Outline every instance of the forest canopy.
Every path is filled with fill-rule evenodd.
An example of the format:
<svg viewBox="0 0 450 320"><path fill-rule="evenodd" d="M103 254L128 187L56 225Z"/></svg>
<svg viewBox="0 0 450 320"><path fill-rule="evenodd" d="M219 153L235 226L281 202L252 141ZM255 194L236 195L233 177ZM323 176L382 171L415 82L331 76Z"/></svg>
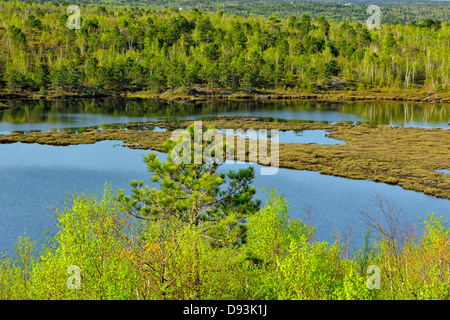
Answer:
<svg viewBox="0 0 450 320"><path fill-rule="evenodd" d="M367 7L371 4L379 5L382 9L384 23L391 24L405 24L413 21L417 23L427 18L432 19L437 19L449 22L450 8L448 1L388 1L380 0L376 1L362 0L310 1L260 0L210 0L206 1L192 0L72 0L69 5L92 6L104 6L108 8L114 8L118 6L130 8L135 7L154 10L175 9L188 11L195 8L203 12L215 12L219 10L229 14L244 16L257 16L268 17L273 14L281 18L286 19L293 15L298 16L305 14L318 18L323 15L327 20L353 22L364 22L367 18L366 13ZM57 3L68 6L67 0L53 0L52 3ZM44 3L50 1L34 1Z"/></svg>
<svg viewBox="0 0 450 320"><path fill-rule="evenodd" d="M11 94L24 91L67 93L118 91L123 92L146 90L158 92L177 90L188 92L198 86L213 90L219 88L248 91L258 88L280 88L292 90L312 90L337 83L346 89L395 88L416 88L436 92L448 90L450 73L448 61L450 27L449 22L428 18L405 25L382 24L380 29L369 30L365 23L328 20L324 17L315 18L307 14L284 19L272 14L268 17L246 17L227 14L220 10L208 13L193 9L188 11L171 9L157 11L135 7L81 7L81 24L79 29L68 29L67 24L69 16L66 5L12 1L1 1L0 6L0 52L0 85Z"/></svg>

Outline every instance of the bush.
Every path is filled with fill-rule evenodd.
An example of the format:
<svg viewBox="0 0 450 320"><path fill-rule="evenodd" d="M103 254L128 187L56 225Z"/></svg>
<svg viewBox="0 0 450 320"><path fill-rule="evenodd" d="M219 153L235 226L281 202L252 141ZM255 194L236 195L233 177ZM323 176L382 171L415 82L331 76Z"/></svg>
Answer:
<svg viewBox="0 0 450 320"><path fill-rule="evenodd" d="M121 218L110 188L105 188L103 199L99 200L95 195L73 195L70 203L61 211L56 211L60 231L56 234L54 243L46 245L33 269L32 276L31 296L35 299L131 299L136 297L136 271L131 260L127 258L123 230L126 219ZM81 288L68 290L67 282L70 276L67 272L68 268L73 265L78 266L81 271Z"/></svg>

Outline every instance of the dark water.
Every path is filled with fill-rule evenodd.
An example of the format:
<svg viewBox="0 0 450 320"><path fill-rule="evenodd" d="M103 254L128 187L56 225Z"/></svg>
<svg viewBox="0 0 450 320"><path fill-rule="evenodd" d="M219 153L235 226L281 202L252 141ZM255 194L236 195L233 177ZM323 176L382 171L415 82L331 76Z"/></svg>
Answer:
<svg viewBox="0 0 450 320"><path fill-rule="evenodd" d="M428 128L434 127L449 128L450 116L450 105L437 105L373 102L330 103L309 101L305 102L284 101L272 102L226 102L187 104L160 102L153 100L129 99L94 99L92 100L45 101L27 101L23 100L1 101L10 108L0 112L0 133L8 133L13 131L54 130L69 128L98 126L117 123L155 121L171 121L200 118L220 115L253 116L304 121L315 121L338 122L342 121L357 122L368 122L374 124L391 124L401 126L414 126Z"/></svg>
<svg viewBox="0 0 450 320"><path fill-rule="evenodd" d="M119 146L123 142L105 141L94 144L62 147L17 143L0 146L0 252L9 251L19 235L26 233L33 239L41 241L46 239L42 233L43 229L51 229L54 217L48 208L53 205L61 208L67 194L86 191L101 193L105 182L109 182L114 189L123 188L130 194L129 180L143 180L150 185L150 176L143 161L143 155L151 151L133 150ZM445 217L450 217L450 201L431 197L412 191L407 191L399 187L368 181L353 180L325 175L315 172L280 169L276 175L261 175L261 166L254 165L256 175L254 184L258 191L257 197L265 202L266 196L262 188L276 189L285 196L290 204L290 216L303 219L305 215L304 206L309 203L313 210L318 238L322 240L330 240L334 231L343 232L351 225L355 237L353 245L361 246L366 228L360 217L359 210L366 205L371 205L371 199L375 193L381 193L398 202L403 212L412 222L416 222L428 212L434 212ZM220 171L235 170L250 165L236 163L231 165L223 165ZM168 155L157 153L163 162Z"/></svg>

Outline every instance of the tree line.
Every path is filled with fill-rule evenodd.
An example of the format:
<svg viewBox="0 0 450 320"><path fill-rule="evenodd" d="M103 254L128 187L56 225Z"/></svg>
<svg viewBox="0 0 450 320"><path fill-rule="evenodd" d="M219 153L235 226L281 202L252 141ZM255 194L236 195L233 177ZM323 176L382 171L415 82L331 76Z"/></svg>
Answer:
<svg viewBox="0 0 450 320"><path fill-rule="evenodd" d="M188 11L195 8L204 12L214 12L221 10L228 14L250 17L254 16L269 17L272 13L281 18L286 19L293 15L298 16L307 14L314 18L324 17L328 20L339 22L363 22L367 20L366 10L371 3L381 6L383 17L383 22L389 24L406 24L410 22L419 22L426 18L442 20L448 22L450 6L444 1L375 1L361 0L347 1L343 0L335 1L296 1L274 0L211 0L207 1L191 0L154 0L150 1L142 0L74 0L69 4L84 6L103 6L108 8L123 7L136 7L155 10L174 9L182 9ZM54 0L51 2L68 5L66 0ZM38 0L34 2L45 3L45 0Z"/></svg>
<svg viewBox="0 0 450 320"><path fill-rule="evenodd" d="M102 6L82 8L80 29L69 29L67 7L62 5L2 1L0 7L1 30L0 85L11 93L30 91L42 94L53 92L59 94L70 93L129 92L138 90L190 92L198 86L212 90L221 89L248 91L264 88L280 88L286 90L314 90L332 85L335 79L352 89L385 88L416 88L434 91L448 90L450 73L448 59L450 31L449 23L434 19L428 19L406 25L392 25L382 24L381 29L370 31L364 23L332 22L323 17L313 18L306 14L282 19L273 14L267 18L234 16L223 12L205 13L195 9L187 11L174 10L156 11L139 8L107 8Z"/></svg>

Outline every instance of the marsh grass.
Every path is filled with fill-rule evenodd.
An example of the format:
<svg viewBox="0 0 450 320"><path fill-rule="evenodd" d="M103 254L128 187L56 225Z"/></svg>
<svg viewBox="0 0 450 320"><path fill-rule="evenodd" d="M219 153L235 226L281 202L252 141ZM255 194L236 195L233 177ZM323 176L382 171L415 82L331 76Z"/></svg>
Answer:
<svg viewBox="0 0 450 320"><path fill-rule="evenodd" d="M214 120L203 121L204 128L210 126L220 129L253 129L306 130L323 129L329 132L328 137L345 141L347 144L335 145L324 145L293 143L279 143L279 167L300 170L318 171L325 174L353 179L360 179L397 185L405 189L417 191L436 197L450 199L450 176L434 171L438 169L450 169L450 131L443 129L428 129L408 127L399 128L386 126L355 125L343 122L335 124L312 122L302 122L283 120L264 119L252 117L219 117ZM135 149L153 150L164 152L163 144L171 137L171 131L161 132L115 129L107 130L87 130L81 133L61 132L33 132L26 134L14 133L7 135L0 135L0 144L19 142L63 146L94 143L105 140L116 140L123 141L125 146ZM178 123L178 127L187 127L191 121ZM247 148L246 160L248 160L249 153ZM247 146L250 140L246 139ZM270 154L270 142L268 148Z"/></svg>

